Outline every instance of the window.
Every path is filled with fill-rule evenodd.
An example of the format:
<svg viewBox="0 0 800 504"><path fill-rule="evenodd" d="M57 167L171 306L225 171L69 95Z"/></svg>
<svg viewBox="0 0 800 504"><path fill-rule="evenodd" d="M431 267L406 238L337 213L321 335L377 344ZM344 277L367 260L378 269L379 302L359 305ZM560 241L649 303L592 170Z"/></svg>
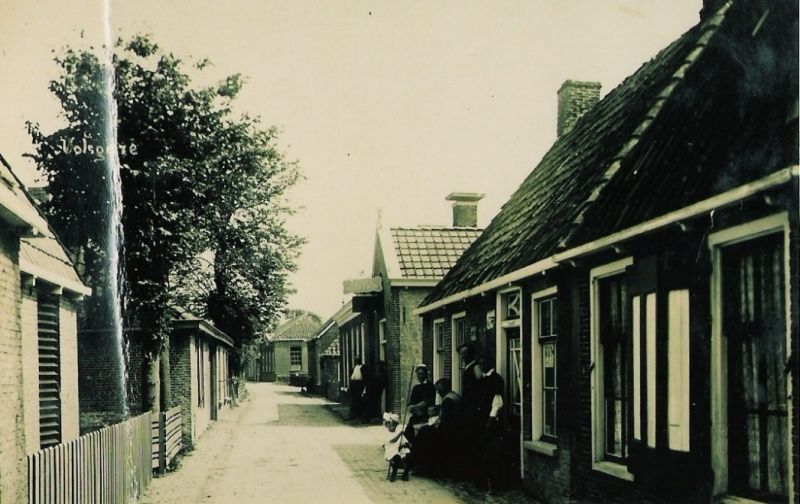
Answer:
<svg viewBox="0 0 800 504"><path fill-rule="evenodd" d="M557 299L554 295L536 302L537 332L536 336L539 349L539 354L534 366L539 366L538 380L534 380L534 384L538 382L541 388L540 404L536 405L541 409L541 437L553 439L557 436L556 424L557 396L557 371L556 367L557 345Z"/></svg>
<svg viewBox="0 0 800 504"><path fill-rule="evenodd" d="M632 411L630 385L633 360L631 345L631 308L625 273L626 268L633 263L631 257L590 270L590 288L591 332L590 345L592 397L592 455L594 469L623 479L632 480L634 476L626 469L631 433L629 424Z"/></svg>
<svg viewBox="0 0 800 504"><path fill-rule="evenodd" d="M600 338L603 351L603 391L605 448L605 458L613 461L622 462L626 460L628 455L628 390L626 377L629 356L626 351L626 341L629 335L630 323L627 306L628 302L624 275L609 276L598 281Z"/></svg>
<svg viewBox="0 0 800 504"><path fill-rule="evenodd" d="M60 443L62 435L61 429L60 364L60 296L50 294L40 289L37 294L38 349L39 357L39 419L40 441L41 449Z"/></svg>
<svg viewBox="0 0 800 504"><path fill-rule="evenodd" d="M444 319L436 319L433 324L434 363L434 374L433 376L434 382L444 376L444 354L445 342Z"/></svg>
<svg viewBox="0 0 800 504"><path fill-rule="evenodd" d="M558 329L557 310L557 287L552 287L532 294L532 386L532 423L531 436L534 443L531 448L538 452L550 455L554 453L557 434L557 340Z"/></svg>
<svg viewBox="0 0 800 504"><path fill-rule="evenodd" d="M515 320L521 318L521 293L518 291L504 295L504 302L505 308L504 313L504 320Z"/></svg>
<svg viewBox="0 0 800 504"><path fill-rule="evenodd" d="M299 346L291 346L290 349L290 371L300 371L302 368L302 348Z"/></svg>
<svg viewBox="0 0 800 504"><path fill-rule="evenodd" d="M464 369L468 363L463 361L459 352L458 348L466 342L466 324L465 313L457 314L452 316L452 327L451 331L452 337L451 351L452 365L452 390L460 394L462 391L461 384L461 380Z"/></svg>

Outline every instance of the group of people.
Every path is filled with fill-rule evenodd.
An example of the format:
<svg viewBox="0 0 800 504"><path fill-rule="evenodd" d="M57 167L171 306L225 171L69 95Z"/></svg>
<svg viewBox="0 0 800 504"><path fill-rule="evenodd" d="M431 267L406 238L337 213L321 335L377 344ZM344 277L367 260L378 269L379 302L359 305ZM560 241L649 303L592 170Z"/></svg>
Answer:
<svg viewBox="0 0 800 504"><path fill-rule="evenodd" d="M431 384L427 367L422 363L414 369L417 382L411 389L406 420L393 413L384 413L384 424L391 433L391 437L384 446L386 459L390 464L388 475L389 481L395 481L399 469L403 470L401 478L406 481L412 468L416 474L471 479L490 489L499 485L503 469L503 433L502 420L504 381L494 368L494 361L488 353L479 351L469 343L459 348L465 366L461 374L462 394L453 391L450 378L442 378ZM437 393L442 400L437 404Z"/></svg>

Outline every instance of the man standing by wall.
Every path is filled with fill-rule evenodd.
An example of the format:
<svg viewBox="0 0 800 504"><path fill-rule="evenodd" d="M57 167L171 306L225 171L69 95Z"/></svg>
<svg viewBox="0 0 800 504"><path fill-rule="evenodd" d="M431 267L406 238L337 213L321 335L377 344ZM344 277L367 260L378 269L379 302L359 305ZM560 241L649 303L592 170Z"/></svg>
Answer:
<svg viewBox="0 0 800 504"><path fill-rule="evenodd" d="M349 420L361 418L363 411L363 398L365 390L366 367L362 363L361 357L355 358L355 365L351 371L349 393L350 391L350 411Z"/></svg>

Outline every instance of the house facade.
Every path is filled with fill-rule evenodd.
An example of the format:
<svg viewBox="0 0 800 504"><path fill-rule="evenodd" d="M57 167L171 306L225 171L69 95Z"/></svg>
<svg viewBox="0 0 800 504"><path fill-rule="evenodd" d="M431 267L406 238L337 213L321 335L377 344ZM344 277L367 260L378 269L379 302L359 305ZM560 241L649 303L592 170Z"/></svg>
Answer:
<svg viewBox="0 0 800 504"><path fill-rule="evenodd" d="M345 281L345 292L353 294L351 318L340 323L342 362L342 383L346 387L355 356L361 357L369 372L374 372L379 361L385 362L387 374L387 388L383 401L385 410L400 411L407 396L412 368L421 362L421 321L413 312L448 271L462 253L482 232L477 226L477 205L484 195L473 193L451 193L446 199L452 202L453 216L452 226L377 227L371 278ZM433 379L440 376L434 367Z"/></svg>
<svg viewBox="0 0 800 504"><path fill-rule="evenodd" d="M330 348L334 341L338 341L339 337L339 328L334 316L323 324L309 343L309 358L313 388L323 396L327 396L327 386L322 385L325 372L323 361L323 356L329 357L333 357L332 352L324 353Z"/></svg>
<svg viewBox="0 0 800 504"><path fill-rule="evenodd" d="M545 502L705 502L727 497L759 502L795 502L797 493L798 344L798 247L797 45L797 4L735 1L706 3L699 23L594 105L583 106L594 84L567 82L559 94L560 116L573 118L548 153L479 238L417 310L423 321L423 354L429 367L443 361L443 371L457 381L460 366L452 351L458 340L473 339L495 356L496 368L506 381L504 416L508 431L510 470L531 494ZM578 113L569 113L571 92L579 97ZM772 64L759 59L769 53Z"/></svg>
<svg viewBox="0 0 800 504"><path fill-rule="evenodd" d="M308 342L312 340L321 326L319 319L316 315L305 312L296 314L280 325L268 337L274 365L274 372L278 381L289 383L292 376L304 378L309 376L310 367Z"/></svg>
<svg viewBox="0 0 800 504"><path fill-rule="evenodd" d="M233 348L233 340L208 321L196 317L182 310L172 323L173 327L170 339L170 363L172 386L172 397L174 405L180 405L182 414L183 443L188 446L193 446L212 421L217 421L231 404L230 352Z"/></svg>

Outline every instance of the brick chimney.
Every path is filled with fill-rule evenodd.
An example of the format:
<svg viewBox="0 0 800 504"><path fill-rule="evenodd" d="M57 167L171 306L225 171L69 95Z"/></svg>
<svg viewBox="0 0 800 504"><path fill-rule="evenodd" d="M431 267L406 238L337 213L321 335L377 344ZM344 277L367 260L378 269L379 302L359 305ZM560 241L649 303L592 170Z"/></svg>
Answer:
<svg viewBox="0 0 800 504"><path fill-rule="evenodd" d="M477 210L478 202L486 195L477 193L467 193L453 192L446 197L446 201L452 201L453 215L453 227L477 227Z"/></svg>
<svg viewBox="0 0 800 504"><path fill-rule="evenodd" d="M558 138L570 131L578 119L600 100L601 83L597 82L591 82L566 80L558 91L558 115L557 130Z"/></svg>

